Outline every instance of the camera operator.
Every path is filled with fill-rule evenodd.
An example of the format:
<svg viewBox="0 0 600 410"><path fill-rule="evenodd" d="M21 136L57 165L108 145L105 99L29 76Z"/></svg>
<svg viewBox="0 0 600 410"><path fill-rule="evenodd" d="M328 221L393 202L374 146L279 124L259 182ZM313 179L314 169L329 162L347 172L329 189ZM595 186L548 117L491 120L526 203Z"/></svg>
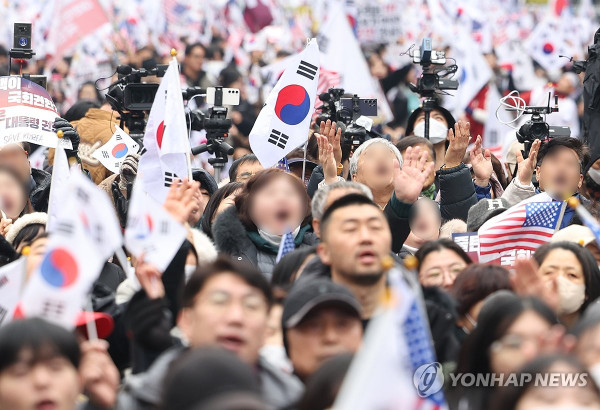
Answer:
<svg viewBox="0 0 600 410"><path fill-rule="evenodd" d="M206 54L206 47L200 43L193 43L195 44L188 45L185 50L185 56L183 62L181 71L184 76L188 87L193 87L197 86L205 89L214 85L207 73L203 69L203 65Z"/></svg>
<svg viewBox="0 0 600 410"><path fill-rule="evenodd" d="M540 192L546 192L552 197L558 200L574 195L584 204L590 202L578 192L582 185L583 179L583 167L589 160L589 154L587 148L580 140L569 137L555 137L542 144L541 140L534 140L528 158L524 159L521 152L517 152L518 176L513 179L502 196L512 206ZM567 207L560 227L561 229L571 224L574 214L574 208ZM532 182L534 171L540 187L536 189Z"/></svg>

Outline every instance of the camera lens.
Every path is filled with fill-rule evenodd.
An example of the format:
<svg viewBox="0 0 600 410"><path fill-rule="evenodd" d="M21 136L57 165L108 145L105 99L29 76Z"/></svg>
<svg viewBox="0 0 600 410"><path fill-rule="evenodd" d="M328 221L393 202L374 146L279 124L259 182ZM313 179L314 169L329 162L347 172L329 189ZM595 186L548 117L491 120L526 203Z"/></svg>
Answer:
<svg viewBox="0 0 600 410"><path fill-rule="evenodd" d="M22 48L23 47L27 46L28 42L28 39L25 37L20 37L19 40L19 44Z"/></svg>

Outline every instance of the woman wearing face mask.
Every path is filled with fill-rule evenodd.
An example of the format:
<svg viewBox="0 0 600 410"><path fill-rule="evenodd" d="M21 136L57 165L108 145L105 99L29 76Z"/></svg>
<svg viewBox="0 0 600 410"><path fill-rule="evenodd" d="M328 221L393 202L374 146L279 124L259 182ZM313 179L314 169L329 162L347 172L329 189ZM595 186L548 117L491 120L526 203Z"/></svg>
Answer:
<svg viewBox="0 0 600 410"><path fill-rule="evenodd" d="M463 270L457 277L450 291L450 293L456 301L456 309L458 316L455 331L458 340L462 343L469 334L473 331L477 324L479 313L486 297L499 290L512 290L508 271L500 266L480 264L472 264Z"/></svg>
<svg viewBox="0 0 600 410"><path fill-rule="evenodd" d="M293 175L278 169L267 169L258 173L250 179L235 201L235 207L230 207L217 217L213 226L213 237L218 250L231 255L240 260L246 260L256 266L270 279L281 242L285 234L291 233L295 248L315 245L317 238L310 230L309 217L310 212L309 199L302 181Z"/></svg>
<svg viewBox="0 0 600 410"><path fill-rule="evenodd" d="M523 384L503 386L492 399L492 410L533 410L537 409L552 410L600 410L600 392L596 383L589 376L584 366L572 356L562 355L541 356L523 367L516 376L517 380L525 380ZM551 376L556 374L564 375L565 380L569 378L572 382L563 383L559 382L555 385L545 386L535 380L550 380ZM532 375L529 382L526 375Z"/></svg>
<svg viewBox="0 0 600 410"><path fill-rule="evenodd" d="M543 245L537 249L533 256L539 266L538 275L547 285L556 290L558 298L557 312L560 322L569 328L575 324L588 305L600 296L600 272L594 258L590 252L578 244L567 242L555 242Z"/></svg>
<svg viewBox="0 0 600 410"><path fill-rule="evenodd" d="M509 291L501 290L485 299L477 320L477 326L465 340L462 346L455 373L471 373L476 376L485 377L490 374L509 373L514 372L533 359L546 347L550 348L551 328L558 323L555 314L547 305L535 298L521 298ZM452 387L447 396L450 407L468 410L488 409L490 404L489 399L494 390L494 386L474 386L466 387L458 385Z"/></svg>

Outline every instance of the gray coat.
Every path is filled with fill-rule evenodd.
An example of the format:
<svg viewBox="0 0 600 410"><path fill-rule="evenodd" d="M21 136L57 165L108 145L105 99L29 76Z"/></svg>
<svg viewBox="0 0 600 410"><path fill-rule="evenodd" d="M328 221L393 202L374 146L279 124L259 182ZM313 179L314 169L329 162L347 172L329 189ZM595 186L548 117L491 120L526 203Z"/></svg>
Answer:
<svg viewBox="0 0 600 410"><path fill-rule="evenodd" d="M245 228L238 216L236 206L232 206L227 209L218 216L213 225L213 237L216 246L219 251L227 254L240 261L248 261L258 268L270 280L274 265L275 265L276 255L259 249L249 237ZM306 232L299 248L316 245L318 240L317 236L311 232Z"/></svg>
<svg viewBox="0 0 600 410"><path fill-rule="evenodd" d="M155 410L161 403L164 385L164 379L172 363L184 352L185 348L175 347L166 351L160 356L156 360L148 370L144 373L133 375L125 380L123 388L118 397L118 403L114 410ZM260 356L257 367L263 400L273 409L283 409L297 402L303 393L304 386L296 377L285 373L268 362Z"/></svg>

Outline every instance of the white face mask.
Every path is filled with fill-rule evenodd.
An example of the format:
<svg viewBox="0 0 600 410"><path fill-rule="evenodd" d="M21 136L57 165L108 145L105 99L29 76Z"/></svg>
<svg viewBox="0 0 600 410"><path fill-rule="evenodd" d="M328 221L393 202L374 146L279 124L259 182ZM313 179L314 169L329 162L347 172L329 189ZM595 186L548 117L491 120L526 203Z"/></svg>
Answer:
<svg viewBox="0 0 600 410"><path fill-rule="evenodd" d="M445 141L447 137L448 129L443 123L437 120L430 118L429 139L432 144L436 144ZM414 135L420 137L425 137L425 120L415 126L414 131Z"/></svg>
<svg viewBox="0 0 600 410"><path fill-rule="evenodd" d="M600 184L600 170L592 168L591 167L588 171L588 174L592 180L598 184Z"/></svg>
<svg viewBox="0 0 600 410"><path fill-rule="evenodd" d="M193 273L197 270L197 266L196 265L186 264L184 268L185 277L185 281L187 284L187 282Z"/></svg>
<svg viewBox="0 0 600 410"><path fill-rule="evenodd" d="M561 275L557 279L557 285L559 300L558 314L570 314L576 312L582 305L585 299L585 284L577 284L573 282Z"/></svg>

